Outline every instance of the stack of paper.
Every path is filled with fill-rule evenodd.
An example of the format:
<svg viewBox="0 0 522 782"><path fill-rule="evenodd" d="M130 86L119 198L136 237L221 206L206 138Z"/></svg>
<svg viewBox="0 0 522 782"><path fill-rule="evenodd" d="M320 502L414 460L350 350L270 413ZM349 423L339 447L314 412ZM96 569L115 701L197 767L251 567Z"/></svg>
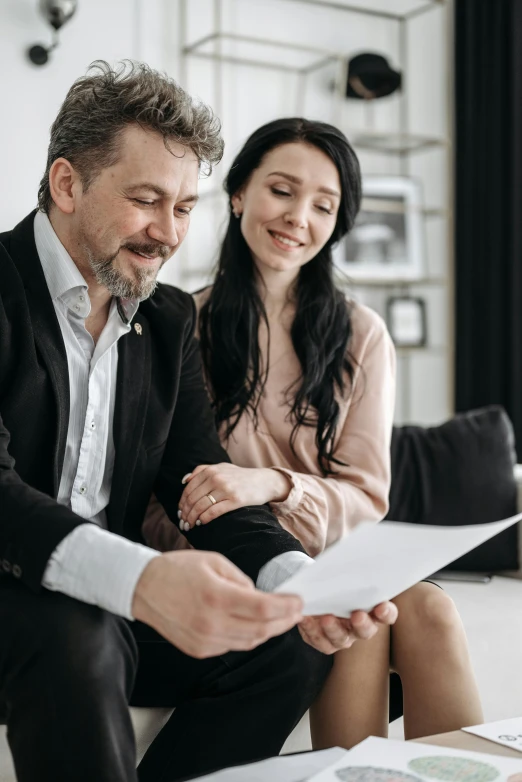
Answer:
<svg viewBox="0 0 522 782"><path fill-rule="evenodd" d="M518 717L470 727L462 729L465 731L518 751L522 752L522 717Z"/></svg>
<svg viewBox="0 0 522 782"><path fill-rule="evenodd" d="M317 772L332 765L338 759L345 756L346 750L336 747L330 749L314 752L307 752L294 755L286 755L267 759L267 760L222 770L202 777L198 777L197 782L304 782Z"/></svg>
<svg viewBox="0 0 522 782"><path fill-rule="evenodd" d="M504 782L522 782L522 761L506 758L502 756L470 752L413 742L392 741L380 738L370 737L350 751L327 768L308 778L309 782Z"/></svg>
<svg viewBox="0 0 522 782"><path fill-rule="evenodd" d="M362 523L348 536L330 547L316 558L314 566L303 568L276 588L275 592L292 593L301 596L304 602L304 613L310 615L331 613L341 617L348 617L355 609L369 610L379 603L392 598L439 570L465 553L522 519L522 513L508 519L484 524L453 527L428 526L397 522L386 522L378 524Z"/></svg>
<svg viewBox="0 0 522 782"><path fill-rule="evenodd" d="M392 741L380 738L370 737L348 752L339 748L277 757L260 762L227 769L198 778L198 782L522 782L522 761L499 756L447 748L414 742Z"/></svg>

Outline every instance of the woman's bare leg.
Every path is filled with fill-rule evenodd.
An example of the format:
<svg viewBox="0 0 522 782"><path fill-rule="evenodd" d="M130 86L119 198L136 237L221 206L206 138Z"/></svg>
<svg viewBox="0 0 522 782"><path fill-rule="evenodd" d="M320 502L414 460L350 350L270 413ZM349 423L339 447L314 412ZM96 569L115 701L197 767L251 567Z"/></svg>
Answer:
<svg viewBox="0 0 522 782"><path fill-rule="evenodd" d="M370 735L386 737L388 732L388 703L389 683L390 627L382 627L370 641L358 641L349 649L335 653L333 668L320 694L312 706L310 712L310 723L313 748L317 750L333 746L340 746L349 749Z"/></svg>
<svg viewBox="0 0 522 782"><path fill-rule="evenodd" d="M406 739L455 730L483 722L483 715L478 691L469 655L467 640L460 616L451 598L435 585L423 582L412 587L394 600L399 610L397 622L391 629L391 664L401 677L404 700L404 727Z"/></svg>

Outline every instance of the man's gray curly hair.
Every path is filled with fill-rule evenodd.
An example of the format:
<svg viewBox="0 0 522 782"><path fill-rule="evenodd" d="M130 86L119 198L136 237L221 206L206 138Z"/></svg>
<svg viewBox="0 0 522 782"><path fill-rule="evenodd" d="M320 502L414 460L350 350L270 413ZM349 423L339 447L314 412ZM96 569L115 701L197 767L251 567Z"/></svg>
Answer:
<svg viewBox="0 0 522 782"><path fill-rule="evenodd" d="M38 205L41 210L48 213L53 202L49 185L49 171L56 158L64 157L76 168L85 191L102 169L115 164L119 156L119 137L124 128L134 123L162 135L167 149L169 140L180 143L193 151L208 174L221 159L223 152L220 121L208 106L196 101L171 78L140 62L124 61L112 68L107 62L100 60L92 63L86 74L75 81L68 93L52 126L46 169L41 181L38 194Z"/></svg>

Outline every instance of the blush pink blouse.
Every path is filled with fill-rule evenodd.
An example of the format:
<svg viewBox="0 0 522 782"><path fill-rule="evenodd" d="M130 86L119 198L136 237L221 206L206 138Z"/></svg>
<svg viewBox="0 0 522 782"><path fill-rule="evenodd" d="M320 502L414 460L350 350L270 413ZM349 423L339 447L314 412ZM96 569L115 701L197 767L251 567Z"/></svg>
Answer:
<svg viewBox="0 0 522 782"><path fill-rule="evenodd" d="M262 467L276 469L288 475L292 488L285 501L271 503L271 507L281 524L300 540L309 555L315 556L332 543L345 535L361 521L380 521L387 512L390 481L390 444L395 398L395 350L383 320L376 312L358 303L352 310L353 334L349 347L351 356L355 359L355 374L353 384L345 398L339 398L340 414L333 455L343 464L335 464L336 475L324 479L318 466L314 427L300 427L294 441L294 453L289 444L293 426L288 416L289 406L284 392L300 375L300 366L289 335L285 333L286 345L278 345L278 355L285 357L270 366L266 385L258 410L258 423L256 428L248 413L244 413L229 439L222 441L233 463L243 467ZM153 528L152 519L162 514L155 504L151 505L146 527ZM194 297L198 311L208 293L208 289ZM181 535L173 524L169 527ZM166 548L164 541L156 547ZM173 547L169 536L169 547Z"/></svg>
<svg viewBox="0 0 522 782"><path fill-rule="evenodd" d="M308 554L314 556L347 533L361 521L379 521L387 512L390 481L390 444L395 398L395 350L383 320L372 310L358 303L353 310L353 336L349 347L351 356L355 359L355 376L349 395L344 399L339 398L340 413L333 455L344 464L335 465L337 476L323 478L318 465L314 428L301 426L295 438L293 453L289 444L293 425L288 417L289 407L284 391L300 376L301 369L289 335L285 346L278 345L279 355L283 347L284 359L270 367L264 392L258 408L258 424L256 429L248 413L244 413L229 439L223 443L233 463L243 467L269 467L285 472L293 487L285 502L271 503L271 508L282 525L301 541ZM197 307L201 306L205 292L195 297Z"/></svg>

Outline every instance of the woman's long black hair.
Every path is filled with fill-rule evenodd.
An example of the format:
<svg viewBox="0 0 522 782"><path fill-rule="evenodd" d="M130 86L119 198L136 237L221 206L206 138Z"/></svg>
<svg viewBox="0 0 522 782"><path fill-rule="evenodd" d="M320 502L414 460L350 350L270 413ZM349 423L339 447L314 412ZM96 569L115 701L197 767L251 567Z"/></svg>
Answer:
<svg viewBox="0 0 522 782"><path fill-rule="evenodd" d="M359 164L355 153L343 133L329 124L297 118L284 118L265 124L251 135L235 159L224 184L229 200L241 190L267 153L278 146L294 142L305 142L323 151L335 164L340 178L342 195L334 231L328 242L313 259L301 267L293 292L296 308L290 336L302 370L301 378L287 391L291 407L291 419L294 423L290 444L293 450L297 430L302 425L315 427L319 466L324 476L335 474L334 439L340 411L335 390L345 394L347 375L351 386L354 374L354 362L349 356L349 345L352 333L351 312L344 295L334 285L331 249L352 227L361 202L361 181ZM229 438L244 411L248 411L256 424L258 405L266 382L268 367L262 368L258 336L261 318L268 325L266 313L258 288L257 271L248 246L241 232L240 222L231 215L219 257L217 274L210 295L200 312L200 336L203 361L218 427L225 423L225 436Z"/></svg>

